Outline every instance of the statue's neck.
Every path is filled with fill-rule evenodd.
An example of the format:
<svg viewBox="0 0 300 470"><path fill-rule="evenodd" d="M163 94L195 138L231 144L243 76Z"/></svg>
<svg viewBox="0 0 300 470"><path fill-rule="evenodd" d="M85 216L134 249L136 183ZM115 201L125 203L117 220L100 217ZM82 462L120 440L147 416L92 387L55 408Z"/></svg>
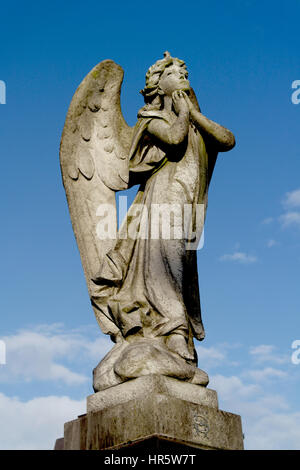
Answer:
<svg viewBox="0 0 300 470"><path fill-rule="evenodd" d="M173 112L172 108L173 100L172 102L172 97L168 96L165 95L164 98L164 110L168 112L168 113L172 113Z"/></svg>

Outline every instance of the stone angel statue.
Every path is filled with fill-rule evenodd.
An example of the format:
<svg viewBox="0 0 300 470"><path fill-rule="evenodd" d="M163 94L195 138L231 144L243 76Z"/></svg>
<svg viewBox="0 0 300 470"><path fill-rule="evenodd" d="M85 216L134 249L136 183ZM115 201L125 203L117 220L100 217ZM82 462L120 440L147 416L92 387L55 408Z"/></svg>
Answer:
<svg viewBox="0 0 300 470"><path fill-rule="evenodd" d="M61 169L73 227L81 257L92 305L98 322L103 332L110 335L115 345L94 370L93 388L96 392L131 379L150 374L161 374L204 386L208 384L208 375L197 367L197 357L193 339L204 340L204 331L201 315L195 246L202 232L207 204L207 193L218 153L232 149L235 144L234 136L229 130L209 119L201 113L195 94L190 86L185 63L167 53L147 71L145 88L141 91L145 104L138 113L137 124L131 129L124 120L120 105L120 94L123 77L123 69L109 59L99 63L85 78L75 93L69 108L62 136L60 153ZM116 212L116 192L139 185L136 197L115 237L100 238L97 231L103 208ZM163 236L161 226L167 219L174 236ZM157 217L152 210L164 208ZM203 208L202 217L197 217L199 207ZM181 216L188 207L188 217Z"/></svg>

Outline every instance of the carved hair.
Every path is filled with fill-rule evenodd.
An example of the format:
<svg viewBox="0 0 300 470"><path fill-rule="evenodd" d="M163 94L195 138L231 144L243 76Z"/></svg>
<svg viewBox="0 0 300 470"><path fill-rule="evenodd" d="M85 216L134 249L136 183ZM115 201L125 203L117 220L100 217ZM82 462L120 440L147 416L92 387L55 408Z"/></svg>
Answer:
<svg viewBox="0 0 300 470"><path fill-rule="evenodd" d="M144 89L139 92L144 96L145 105L158 108L161 104L161 100L154 98L159 98L160 92L159 84L160 78L166 68L171 65L175 64L186 69L185 62L179 59L171 57L170 53L166 51L163 59L159 60L153 65L149 68L146 74L146 84Z"/></svg>

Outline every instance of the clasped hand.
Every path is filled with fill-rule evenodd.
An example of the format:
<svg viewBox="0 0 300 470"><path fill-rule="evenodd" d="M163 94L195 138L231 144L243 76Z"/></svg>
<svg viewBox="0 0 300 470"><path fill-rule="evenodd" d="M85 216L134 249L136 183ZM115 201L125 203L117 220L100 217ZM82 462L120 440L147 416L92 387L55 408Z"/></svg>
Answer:
<svg viewBox="0 0 300 470"><path fill-rule="evenodd" d="M194 107L191 101L188 96L184 91L180 90L177 90L172 93L172 96L173 106L177 116L180 112L188 114L192 111Z"/></svg>

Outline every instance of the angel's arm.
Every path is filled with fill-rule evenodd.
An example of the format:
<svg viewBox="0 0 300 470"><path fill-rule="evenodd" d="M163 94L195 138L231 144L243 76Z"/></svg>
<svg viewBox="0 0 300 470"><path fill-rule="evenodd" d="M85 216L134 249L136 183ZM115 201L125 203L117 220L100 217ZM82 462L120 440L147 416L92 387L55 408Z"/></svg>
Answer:
<svg viewBox="0 0 300 470"><path fill-rule="evenodd" d="M152 119L148 126L148 132L155 137L164 143L173 146L182 143L187 135L189 128L189 109L183 96L180 92L175 92L172 97L174 106L178 114L174 123L171 125L166 122L159 119Z"/></svg>
<svg viewBox="0 0 300 470"><path fill-rule="evenodd" d="M209 119L199 111L195 107L187 96L185 95L189 108L190 113L190 117L192 121L199 129L204 131L208 135L217 143L218 150L223 152L231 150L235 145L235 138L232 132L226 128L215 122Z"/></svg>

